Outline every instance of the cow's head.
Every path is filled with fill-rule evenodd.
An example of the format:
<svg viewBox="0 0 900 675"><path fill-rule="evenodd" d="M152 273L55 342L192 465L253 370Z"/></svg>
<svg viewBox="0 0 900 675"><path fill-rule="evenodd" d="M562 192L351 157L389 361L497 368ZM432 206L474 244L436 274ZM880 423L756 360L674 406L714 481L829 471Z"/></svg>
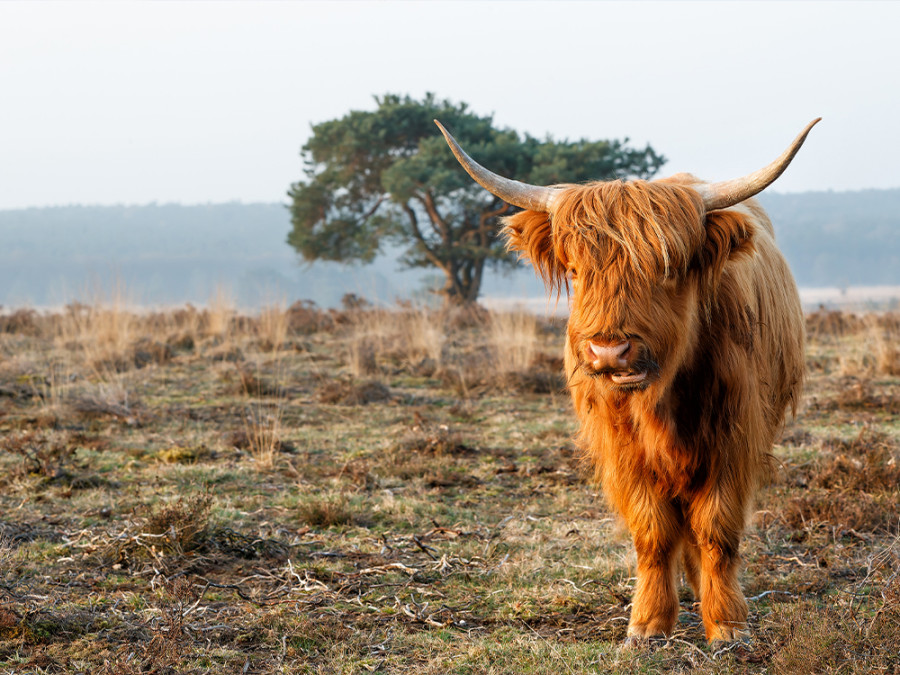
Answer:
<svg viewBox="0 0 900 675"><path fill-rule="evenodd" d="M690 355L699 332L707 323L726 261L753 250L754 220L727 208L752 197L773 182L786 168L818 119L809 124L786 151L770 165L744 178L713 184L704 183L685 173L661 181L617 181L548 187L533 186L498 176L475 163L438 122L455 156L473 179L493 194L525 210L503 220L510 247L529 259L551 289L568 288L572 297L568 334L576 366L603 386L619 392L642 390L656 383L663 390Z"/></svg>

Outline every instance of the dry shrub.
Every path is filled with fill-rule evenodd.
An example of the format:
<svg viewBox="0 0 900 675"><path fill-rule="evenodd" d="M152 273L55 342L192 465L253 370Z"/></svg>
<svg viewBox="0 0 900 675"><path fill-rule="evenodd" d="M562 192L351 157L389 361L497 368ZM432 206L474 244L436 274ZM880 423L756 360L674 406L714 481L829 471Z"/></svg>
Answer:
<svg viewBox="0 0 900 675"><path fill-rule="evenodd" d="M185 307L159 313L156 323L162 327L157 335L164 334L166 343L172 350L192 351L195 347L200 338L203 319L202 314L192 304L187 304Z"/></svg>
<svg viewBox="0 0 900 675"><path fill-rule="evenodd" d="M498 371L490 356L483 351L458 355L446 362L437 374L443 385L449 388L462 398L476 397L489 393L506 394L512 392L543 394L554 394L564 391L566 385L561 358L537 352L533 357L529 367L519 371Z"/></svg>
<svg viewBox="0 0 900 675"><path fill-rule="evenodd" d="M838 438L825 439L823 450L829 453L830 457L817 468L811 478L811 485L827 489L852 490L870 492L900 488L900 454L895 441L885 434L864 427L856 438L848 441Z"/></svg>
<svg viewBox="0 0 900 675"><path fill-rule="evenodd" d="M363 308L345 312L342 319L347 323L347 337L345 343L346 360L350 374L358 378L369 376L378 372L392 362L396 366L427 375L433 374L441 365L446 341L446 312L406 306L395 311L377 308Z"/></svg>
<svg viewBox="0 0 900 675"><path fill-rule="evenodd" d="M212 495L206 492L187 497L180 497L175 501L163 504L152 508L147 516L139 518L119 537L113 542L107 553L119 564L127 566L138 560L150 558L158 561L164 556L180 557L186 553L199 549L205 543L209 530L209 521L213 500Z"/></svg>
<svg viewBox="0 0 900 675"><path fill-rule="evenodd" d="M313 496L300 503L298 507L298 514L303 522L311 527L322 528L352 524L354 520L354 514L345 495L327 495L325 496Z"/></svg>
<svg viewBox="0 0 900 675"><path fill-rule="evenodd" d="M0 333L18 334L33 337L38 337L41 333L41 317L34 309L18 309L9 314L0 314Z"/></svg>
<svg viewBox="0 0 900 675"><path fill-rule="evenodd" d="M897 529L900 506L900 452L896 439L865 425L856 436L850 439L831 437L822 440L819 452L814 459L798 467L788 466L788 483L794 488L808 488L803 493L794 495L783 507L782 514L789 527L800 529L809 526L825 525L837 527L843 530L876 531Z"/></svg>
<svg viewBox="0 0 900 675"><path fill-rule="evenodd" d="M839 383L840 387L836 396L819 404L825 410L865 411L874 412L900 412L900 398L889 391L877 391L875 386L870 379L863 379L853 376L843 377Z"/></svg>
<svg viewBox="0 0 900 675"><path fill-rule="evenodd" d="M870 570L869 575L850 592L852 602L839 604L833 600L824 606L813 599L790 604L779 604L774 607L768 623L778 626L782 635L772 635L774 657L771 663L772 672L779 674L836 673L900 673L900 657L897 652L900 638L900 562L894 550L889 550L880 555L888 569L883 571Z"/></svg>
<svg viewBox="0 0 900 675"><path fill-rule="evenodd" d="M431 454L408 448L399 444L389 449L373 471L381 477L393 477L405 481L420 481L428 488L462 486L473 486L478 484L478 479L469 473L466 466L459 463L454 456L446 454Z"/></svg>
<svg viewBox="0 0 900 675"><path fill-rule="evenodd" d="M186 627L189 612L200 596L193 583L187 577L178 577L174 579L166 579L163 586L165 593L160 609L162 621L153 626L153 636L144 649L145 662L141 664L141 670L135 672L169 672L176 672L175 668L183 661L182 654L186 643L190 642L192 638Z"/></svg>
<svg viewBox="0 0 900 675"><path fill-rule="evenodd" d="M209 359L216 362L238 363L244 361L245 356L242 350L236 346L227 342L225 342L215 346L206 353Z"/></svg>
<svg viewBox="0 0 900 675"><path fill-rule="evenodd" d="M254 434L252 429L245 428L243 429L237 429L226 433L224 437L224 442L226 446L240 450L254 453L255 448L269 448L276 453L287 453L294 452L296 449L293 444L283 441L278 435Z"/></svg>
<svg viewBox="0 0 900 675"><path fill-rule="evenodd" d="M813 338L820 339L827 337L842 337L859 331L862 327L862 322L858 316L838 310L829 310L821 306L819 310L806 314L806 330L808 335Z"/></svg>
<svg viewBox="0 0 900 675"><path fill-rule="evenodd" d="M72 397L71 405L75 411L86 417L102 417L111 416L122 420L129 424L139 424L140 418L137 403L121 381L111 381L107 382L100 382L91 386L77 396Z"/></svg>
<svg viewBox="0 0 900 675"><path fill-rule="evenodd" d="M464 400L482 395L491 389L490 383L494 382L496 378L486 378L485 374L490 372L489 365L483 354L473 355L458 355L440 369L436 374L443 386L453 391L456 395Z"/></svg>
<svg viewBox="0 0 900 675"><path fill-rule="evenodd" d="M468 473L466 466L456 461L459 456L472 454L474 450L463 442L460 434L441 424L429 424L423 421L418 425L414 426L389 448L382 459L373 470L383 477L394 477L405 481L420 480L428 487L444 487L477 484L478 480Z"/></svg>
<svg viewBox="0 0 900 675"><path fill-rule="evenodd" d="M213 496L208 493L203 493L188 497L180 497L176 501L165 504L153 510L147 518L141 531L151 534L166 534L171 536L172 543L177 545L182 551L188 551L197 547L207 532L210 514L213 503Z"/></svg>
<svg viewBox="0 0 900 675"><path fill-rule="evenodd" d="M369 464L366 460L359 458L354 458L346 462L335 475L336 478L346 479L351 483L362 488L371 489L375 487L375 480L371 473Z"/></svg>
<svg viewBox="0 0 900 675"><path fill-rule="evenodd" d="M357 338L350 340L347 347L347 362L350 372L353 376L358 378L368 376L378 372L378 368L376 356L376 344L369 340L371 336L357 336Z"/></svg>
<svg viewBox="0 0 900 675"><path fill-rule="evenodd" d="M165 365L173 358L174 352L172 348L169 344L157 341L147 337L141 337L135 343L132 348L131 361L135 368L140 369L150 365Z"/></svg>
<svg viewBox="0 0 900 675"><path fill-rule="evenodd" d="M318 308L314 302L306 300L296 302L289 307L286 312L287 330L292 335L309 335L319 332L329 331L334 328L335 322L334 317L329 313Z"/></svg>
<svg viewBox="0 0 900 675"><path fill-rule="evenodd" d="M561 357L555 357L541 353L535 357L530 368L524 371L507 373L501 382L501 386L513 389L519 392L542 394L560 393L565 390L566 384L564 373L563 361Z"/></svg>
<svg viewBox="0 0 900 675"><path fill-rule="evenodd" d="M811 489L804 494L791 498L782 509L782 514L787 524L793 529L801 530L809 526L827 525L836 527L844 531L852 530L863 532L897 531L900 508L900 496L897 492L872 494L855 491L834 492L823 489Z"/></svg>
<svg viewBox="0 0 900 675"><path fill-rule="evenodd" d="M445 319L448 331L456 332L465 331L472 329L480 330L489 325L491 321L492 312L477 304L470 304L450 308L447 312Z"/></svg>
<svg viewBox="0 0 900 675"><path fill-rule="evenodd" d="M392 395L389 388L382 383L374 380L357 385L350 382L338 380L333 380L325 383L318 388L316 394L318 400L324 403L353 406L358 405L364 405L375 402L391 401Z"/></svg>
<svg viewBox="0 0 900 675"><path fill-rule="evenodd" d="M76 448L71 446L67 435L61 433L38 431L29 431L0 437L0 450L19 456L22 462L12 471L15 477L37 476L52 478L67 474L67 468L71 465Z"/></svg>
<svg viewBox="0 0 900 675"><path fill-rule="evenodd" d="M128 304L120 292L106 302L101 299L90 305L75 303L67 305L57 325L57 340L62 346L71 347L83 355L86 363L98 371L123 371L129 368L133 361L132 346L139 334L137 316L126 308Z"/></svg>

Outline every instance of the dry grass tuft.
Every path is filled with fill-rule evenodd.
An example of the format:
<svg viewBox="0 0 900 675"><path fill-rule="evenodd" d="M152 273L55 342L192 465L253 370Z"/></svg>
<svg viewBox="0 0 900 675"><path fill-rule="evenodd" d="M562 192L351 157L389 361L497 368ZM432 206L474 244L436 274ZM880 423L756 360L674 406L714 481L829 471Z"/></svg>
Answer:
<svg viewBox="0 0 900 675"><path fill-rule="evenodd" d="M398 325L401 337L404 338L402 350L406 352L406 358L417 370L422 371L426 370L432 372L440 368L443 360L444 347L447 340L446 323L447 316L446 312L436 311L430 311L424 308L406 310L400 314Z"/></svg>
<svg viewBox="0 0 900 675"><path fill-rule="evenodd" d="M265 379L259 372L255 372L245 363L237 365L236 372L225 372L224 379L229 385L228 389L229 393L235 393L252 397L281 397L285 393L282 384Z"/></svg>
<svg viewBox="0 0 900 675"><path fill-rule="evenodd" d="M422 423L411 428L398 442L395 447L402 453L420 453L428 455L454 455L467 454L473 451L470 447L463 443L461 434L456 431L452 431L447 424L432 424Z"/></svg>
<svg viewBox="0 0 900 675"><path fill-rule="evenodd" d="M863 492L837 492L820 489L811 489L801 495L790 497L781 512L788 526L796 530L823 526L830 530L833 526L841 532L888 532L897 530L900 510L900 495L880 493L875 495Z"/></svg>
<svg viewBox="0 0 900 675"><path fill-rule="evenodd" d="M878 375L900 376L900 319L894 321L891 315L875 317L869 320L869 333L874 354L874 370Z"/></svg>
<svg viewBox="0 0 900 675"><path fill-rule="evenodd" d="M246 448L260 469L268 469L274 466L278 454L291 447L281 441L282 421L282 409L279 405L274 410L266 411L259 407L251 408L248 413L243 437L235 440L246 441ZM234 447L239 447L236 443Z"/></svg>
<svg viewBox="0 0 900 675"><path fill-rule="evenodd" d="M866 576L850 590L850 602L836 598L824 604L809 599L775 608L767 623L781 626L771 664L772 672L788 674L813 673L894 673L900 671L900 656L897 649L900 638L900 541L896 538L892 544L870 557Z"/></svg>
<svg viewBox="0 0 900 675"><path fill-rule="evenodd" d="M102 381L87 388L79 394L71 397L71 408L87 418L92 418L109 416L120 419L129 424L136 424L140 422L140 417L137 404L121 380Z"/></svg>
<svg viewBox="0 0 900 675"><path fill-rule="evenodd" d="M257 320L257 326L256 330L260 347L266 352L278 352L285 344L289 327L289 318L288 313L282 304L276 304L262 309Z"/></svg>
<svg viewBox="0 0 900 675"><path fill-rule="evenodd" d="M202 493L187 498L183 497L154 509L146 519L141 531L150 534L160 535L164 534L170 537L170 543L183 551L188 551L197 547L202 540L207 531L211 509L213 504L213 496L208 493Z"/></svg>
<svg viewBox="0 0 900 675"><path fill-rule="evenodd" d="M327 495L323 496L311 496L299 504L297 512L303 522L312 527L325 529L336 526L351 525L354 520L354 514L349 504L347 497L343 495Z"/></svg>
<svg viewBox="0 0 900 675"><path fill-rule="evenodd" d="M840 438L826 439L822 447L826 460L821 462L810 477L810 484L830 490L845 490L871 492L896 489L900 486L900 451L895 440L883 432L874 431L868 427L863 427L858 436L848 441Z"/></svg>
<svg viewBox="0 0 900 675"><path fill-rule="evenodd" d="M314 302L306 300L294 302L286 311L287 330L292 335L311 335L315 333L331 331L335 325L335 319L333 314L319 309Z"/></svg>
<svg viewBox="0 0 900 675"><path fill-rule="evenodd" d="M38 476L46 478L52 478L67 474L67 469L71 466L75 450L68 442L68 437L65 433L41 431L28 431L15 434L0 437L0 450L21 457L21 463L13 470L12 477Z"/></svg>
<svg viewBox="0 0 900 675"><path fill-rule="evenodd" d="M854 438L828 437L822 441L819 452L812 460L799 467L789 467L789 480L795 492L785 503L782 514L789 527L800 530L819 526L834 527L844 531L860 531L864 532L895 531L898 526L897 514L900 509L900 449L895 438L865 425Z"/></svg>
<svg viewBox="0 0 900 675"><path fill-rule="evenodd" d="M233 320L236 313L234 300L224 287L219 286L208 302L200 323L200 329L206 337L215 339L219 343L227 341L230 333Z"/></svg>
<svg viewBox="0 0 900 675"><path fill-rule="evenodd" d="M502 376L512 373L524 373L533 365L537 349L537 319L534 314L523 311L514 312L491 312L489 337L492 349L493 363L496 372Z"/></svg>
<svg viewBox="0 0 900 675"><path fill-rule="evenodd" d="M317 399L324 403L350 406L365 405L375 402L382 402L390 400L392 396L390 389L382 383L374 380L368 381L358 385L351 382L339 380L334 380L323 383L317 390Z"/></svg>

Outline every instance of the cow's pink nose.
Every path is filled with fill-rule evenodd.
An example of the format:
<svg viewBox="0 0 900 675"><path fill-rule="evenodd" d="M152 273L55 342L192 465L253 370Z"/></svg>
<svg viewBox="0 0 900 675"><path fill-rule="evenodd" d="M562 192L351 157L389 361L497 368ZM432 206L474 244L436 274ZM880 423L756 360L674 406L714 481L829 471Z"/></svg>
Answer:
<svg viewBox="0 0 900 675"><path fill-rule="evenodd" d="M630 341L625 341L613 344L600 344L589 340L586 357L588 361L597 368L624 368L628 366L627 356L631 346Z"/></svg>

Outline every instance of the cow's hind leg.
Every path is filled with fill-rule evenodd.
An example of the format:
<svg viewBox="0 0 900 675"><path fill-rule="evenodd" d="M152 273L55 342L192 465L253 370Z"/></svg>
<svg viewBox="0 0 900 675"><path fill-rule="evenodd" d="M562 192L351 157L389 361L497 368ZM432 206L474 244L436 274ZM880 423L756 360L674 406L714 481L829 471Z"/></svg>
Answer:
<svg viewBox="0 0 900 675"><path fill-rule="evenodd" d="M738 581L738 574L740 566L739 544L743 528L743 507L739 504L733 504L731 509L722 509L725 500L713 496L708 500L696 504L690 516L690 526L699 551L700 573L700 594L701 610L707 639L711 642L717 640L730 641L748 636L747 623L748 608Z"/></svg>
<svg viewBox="0 0 900 675"><path fill-rule="evenodd" d="M630 511L628 521L637 554L637 581L633 598L628 634L632 638L648 638L653 636L671 634L677 618L679 607L676 589L677 554L680 548L681 530L681 516L670 503L646 498L640 508Z"/></svg>

